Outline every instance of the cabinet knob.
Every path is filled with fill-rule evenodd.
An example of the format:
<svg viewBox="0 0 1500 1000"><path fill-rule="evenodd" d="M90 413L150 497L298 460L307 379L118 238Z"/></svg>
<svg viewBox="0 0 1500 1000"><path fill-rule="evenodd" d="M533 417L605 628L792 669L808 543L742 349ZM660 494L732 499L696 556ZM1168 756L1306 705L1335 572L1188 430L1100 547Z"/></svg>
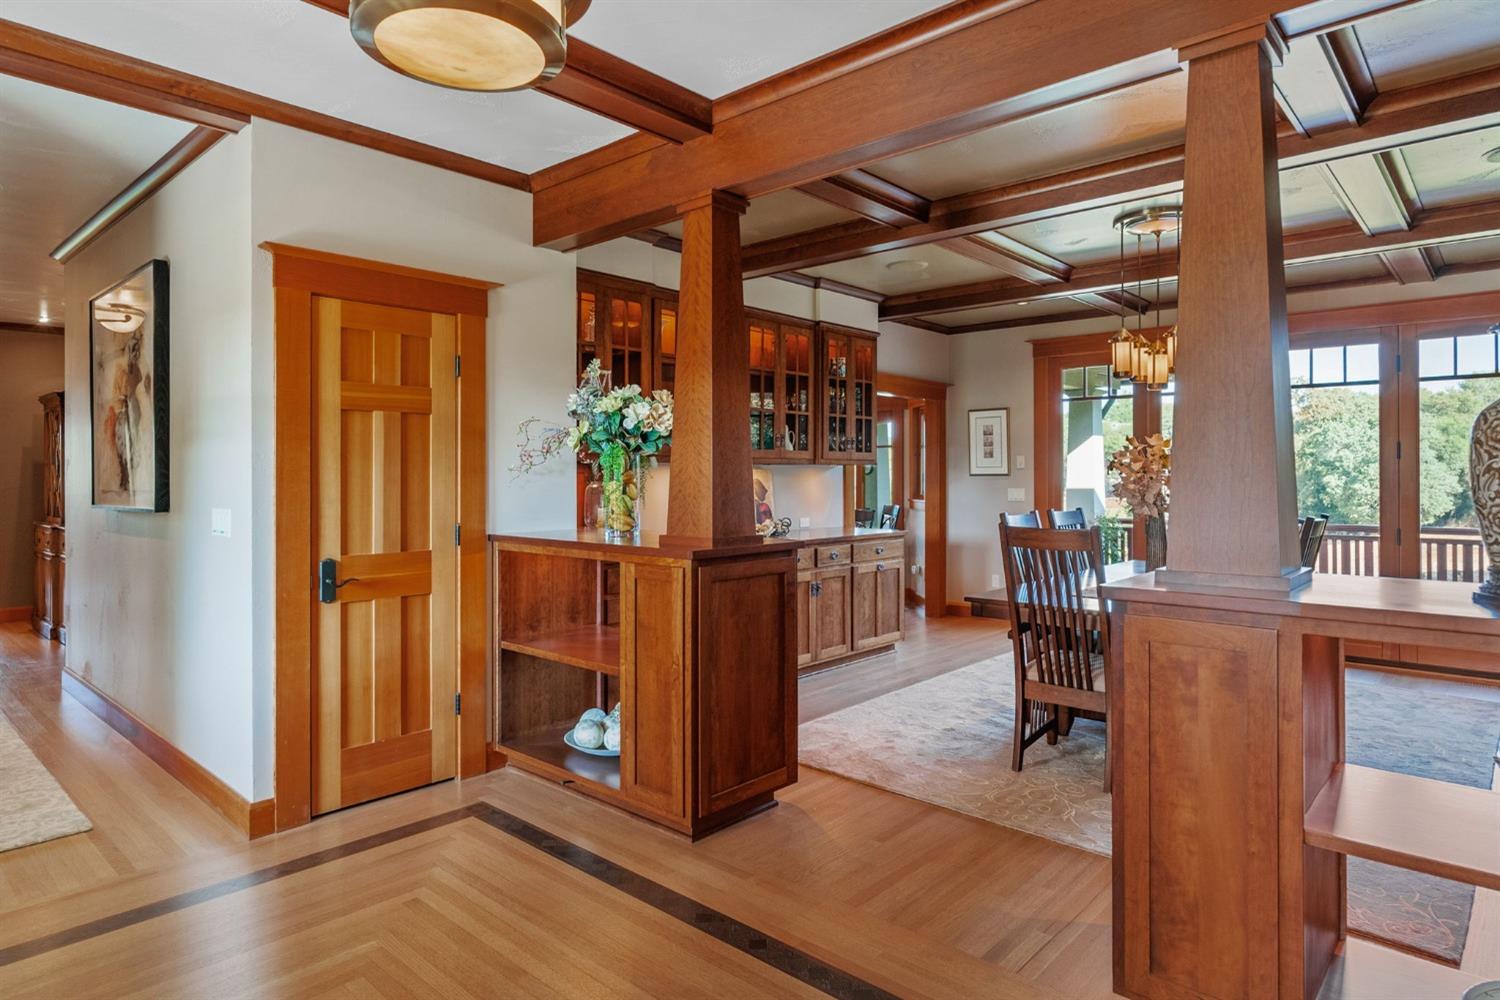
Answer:
<svg viewBox="0 0 1500 1000"><path fill-rule="evenodd" d="M884 572L886 568L883 563L876 563L876 572Z"/></svg>
<svg viewBox="0 0 1500 1000"><path fill-rule="evenodd" d="M874 551L876 555L882 555L885 550L884 546L877 546Z"/></svg>
<svg viewBox="0 0 1500 1000"><path fill-rule="evenodd" d="M829 562L837 561L838 557L838 552L834 551L829 553Z"/></svg>

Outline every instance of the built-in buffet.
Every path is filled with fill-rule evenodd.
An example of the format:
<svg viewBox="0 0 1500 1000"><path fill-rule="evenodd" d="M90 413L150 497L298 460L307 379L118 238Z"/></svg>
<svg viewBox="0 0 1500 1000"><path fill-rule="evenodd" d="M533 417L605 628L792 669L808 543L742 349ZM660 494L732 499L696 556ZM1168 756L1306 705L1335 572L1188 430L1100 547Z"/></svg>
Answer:
<svg viewBox="0 0 1500 1000"><path fill-rule="evenodd" d="M904 574L904 533L896 529L813 529L794 532L790 537L798 543L796 607L797 663L800 671L812 670L885 651L903 638Z"/></svg>
<svg viewBox="0 0 1500 1000"><path fill-rule="evenodd" d="M670 546L649 535L636 543L610 542L592 532L491 536L496 601L491 734L492 762L513 765L696 838L774 804L774 792L796 781L796 588L798 542L776 539L726 547ZM586 714L603 728L618 704L615 746L600 745L593 726L578 727Z"/></svg>
<svg viewBox="0 0 1500 1000"><path fill-rule="evenodd" d="M747 336L750 365L746 415L754 462L765 464L868 464L875 459L877 337L874 333L747 308ZM675 386L678 299L676 291L613 276L581 271L578 278L578 373L597 358L615 385L638 384L647 392Z"/></svg>

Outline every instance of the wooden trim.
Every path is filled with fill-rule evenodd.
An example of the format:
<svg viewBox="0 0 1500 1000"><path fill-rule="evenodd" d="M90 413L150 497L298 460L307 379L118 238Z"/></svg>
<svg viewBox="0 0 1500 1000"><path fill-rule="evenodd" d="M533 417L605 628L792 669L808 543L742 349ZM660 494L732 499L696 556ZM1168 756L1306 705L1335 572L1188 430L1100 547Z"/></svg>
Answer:
<svg viewBox="0 0 1500 1000"><path fill-rule="evenodd" d="M966 617L973 617L971 605L966 602L949 602L946 606L946 614L951 616Z"/></svg>
<svg viewBox="0 0 1500 1000"><path fill-rule="evenodd" d="M47 324L34 324L18 322L0 321L0 333L32 333L62 336L65 332L63 326Z"/></svg>
<svg viewBox="0 0 1500 1000"><path fill-rule="evenodd" d="M203 126L197 126L157 161L112 198L50 252L52 259L64 264L114 225L121 221L221 139L225 133Z"/></svg>
<svg viewBox="0 0 1500 1000"><path fill-rule="evenodd" d="M930 214L931 201L867 171L857 169L800 185L798 190L818 199L884 225L897 226L925 222Z"/></svg>
<svg viewBox="0 0 1500 1000"><path fill-rule="evenodd" d="M459 398L458 492L460 525L458 686L463 699L459 720L458 777L482 774L492 763L487 748L487 680L484 672L492 641L486 624L488 603L486 369L488 292L496 283L274 243L260 245L273 255L272 282L275 289L276 437L275 453L276 791L273 822L277 831L309 822L312 804L311 744L314 525L312 437L312 295L323 294L457 315L461 368Z"/></svg>
<svg viewBox="0 0 1500 1000"><path fill-rule="evenodd" d="M508 168L327 115L43 31L0 19L0 72L222 131L237 132L256 117L525 191L531 189L528 175Z"/></svg>
<svg viewBox="0 0 1500 1000"><path fill-rule="evenodd" d="M570 36L564 69L558 76L536 87L543 93L673 143L682 143L711 134L713 109L711 100L669 80Z"/></svg>
<svg viewBox="0 0 1500 1000"><path fill-rule="evenodd" d="M1293 335L1323 331L1349 331L1397 325L1450 320L1477 319L1500 314L1500 291L1425 299L1364 305L1296 313L1288 317L1289 330Z"/></svg>
<svg viewBox="0 0 1500 1000"><path fill-rule="evenodd" d="M951 384L909 376L885 372L876 371L876 391L910 399L923 399L944 402Z"/></svg>
<svg viewBox="0 0 1500 1000"><path fill-rule="evenodd" d="M0 623L29 620L34 610L32 606L28 605L5 608L0 608Z"/></svg>
<svg viewBox="0 0 1500 1000"><path fill-rule="evenodd" d="M976 235L962 236L940 241L938 245L1033 285L1067 281L1073 272L1072 266L1037 249L1002 233L994 232L982 236Z"/></svg>
<svg viewBox="0 0 1500 1000"><path fill-rule="evenodd" d="M488 316L488 290L499 287L499 283L431 271L266 241L259 246L273 255L273 287L294 288L342 298L434 312Z"/></svg>
<svg viewBox="0 0 1500 1000"><path fill-rule="evenodd" d="M225 783L91 683L65 668L61 672L62 688L194 794L252 839L271 833L274 828L274 805L273 800L247 801Z"/></svg>
<svg viewBox="0 0 1500 1000"><path fill-rule="evenodd" d="M1092 354L1102 349L1108 351L1108 342L1112 335L1106 332L1083 334L1064 337L1028 340L1032 347L1033 358L1049 357L1061 355L1073 355ZM1100 363L1094 361L1085 363Z"/></svg>

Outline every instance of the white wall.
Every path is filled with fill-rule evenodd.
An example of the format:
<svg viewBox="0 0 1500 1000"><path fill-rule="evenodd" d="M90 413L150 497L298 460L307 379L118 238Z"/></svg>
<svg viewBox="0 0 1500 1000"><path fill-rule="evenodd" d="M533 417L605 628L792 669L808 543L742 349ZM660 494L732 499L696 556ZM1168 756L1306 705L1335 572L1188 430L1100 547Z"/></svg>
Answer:
<svg viewBox="0 0 1500 1000"><path fill-rule="evenodd" d="M561 461L522 479L508 471L516 457L516 426L531 415L561 422L575 363L575 262L571 256L532 247L531 196L496 184L256 119L254 133L251 239L256 246L269 240L498 282L504 286L491 293L488 327L489 532L569 528L576 512L573 467ZM254 333L256 345L257 448L256 516L269 533L274 514L272 376L274 319L269 254L256 251L254 267ZM256 566L256 624L261 641L256 654L256 795L271 794L273 738L272 555L267 547Z"/></svg>
<svg viewBox="0 0 1500 1000"><path fill-rule="evenodd" d="M50 333L0 332L0 426L6 429L0 444L0 609L32 606L34 599L35 538L33 525L42 515L42 480L45 443L43 413L38 396L64 388L64 338Z"/></svg>
<svg viewBox="0 0 1500 1000"><path fill-rule="evenodd" d="M958 339L948 335L891 322L880 322L879 365L881 371L945 383L951 383L953 342Z"/></svg>
<svg viewBox="0 0 1500 1000"><path fill-rule="evenodd" d="M252 756L252 554L258 538L251 507L252 436L250 266L250 134L226 137L137 210L66 264L66 511L68 554L68 667L125 707L241 795L250 798L256 786ZM168 260L170 272L169 350L170 510L166 514L113 511L91 507L88 304L90 297L156 256ZM232 536L210 535L210 510L218 506L234 511Z"/></svg>
<svg viewBox="0 0 1500 1000"><path fill-rule="evenodd" d="M994 577L1002 573L996 528L999 512L1021 513L1035 508L1032 352L1030 340L1113 331L1119 322L1101 314L1099 319L953 336L951 340L951 368L954 386L949 396L949 601L961 601L964 594L992 588ZM1289 314L1351 306L1451 296L1500 289L1500 272L1483 272L1456 276L1429 283L1405 285L1387 284L1288 295ZM969 477L967 469L967 410L1009 406L1012 432L1013 472L1006 477ZM1022 500L1007 500L1008 489L1022 489ZM1162 313L1163 323L1176 322L1174 310ZM882 363L885 359L886 339L882 337Z"/></svg>

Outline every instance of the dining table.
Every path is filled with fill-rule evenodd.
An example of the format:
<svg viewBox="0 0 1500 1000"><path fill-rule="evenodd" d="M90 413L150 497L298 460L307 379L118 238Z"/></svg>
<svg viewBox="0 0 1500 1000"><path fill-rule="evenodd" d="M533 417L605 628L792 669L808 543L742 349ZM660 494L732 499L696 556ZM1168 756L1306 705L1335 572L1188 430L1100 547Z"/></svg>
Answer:
<svg viewBox="0 0 1500 1000"><path fill-rule="evenodd" d="M967 596L965 600L970 606L971 616L1010 620L1010 606L1006 590L1001 588ZM1146 563L1141 560L1130 560L1107 564L1103 568L1104 582L1112 583L1147 572ZM1100 610L1097 589L1099 582L1091 569L1084 579L1084 610L1092 616L1097 616ZM1020 601L1026 601L1026 585L1022 585L1017 596Z"/></svg>

